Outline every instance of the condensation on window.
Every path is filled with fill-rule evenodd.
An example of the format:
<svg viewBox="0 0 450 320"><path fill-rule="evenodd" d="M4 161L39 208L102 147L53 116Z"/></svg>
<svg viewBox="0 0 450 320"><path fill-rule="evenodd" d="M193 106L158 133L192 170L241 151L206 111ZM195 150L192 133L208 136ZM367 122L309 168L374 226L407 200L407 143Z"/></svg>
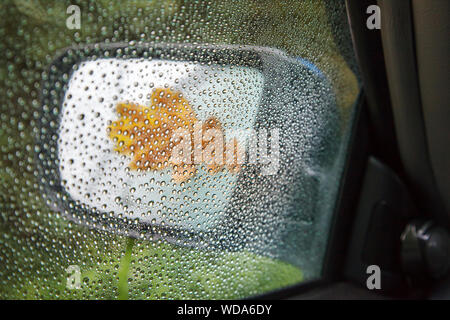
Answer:
<svg viewBox="0 0 450 320"><path fill-rule="evenodd" d="M127 1L43 1L7 0L0 3L0 80L2 99L0 119L0 299L179 299L246 298L321 277L331 221L338 194L359 85L343 4L332 1Z"/></svg>

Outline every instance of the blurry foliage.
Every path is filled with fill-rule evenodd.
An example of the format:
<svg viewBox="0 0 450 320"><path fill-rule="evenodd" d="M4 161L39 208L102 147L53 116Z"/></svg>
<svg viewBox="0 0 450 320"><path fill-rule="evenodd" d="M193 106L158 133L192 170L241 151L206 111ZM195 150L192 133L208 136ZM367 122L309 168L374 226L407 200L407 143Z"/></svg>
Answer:
<svg viewBox="0 0 450 320"><path fill-rule="evenodd" d="M181 42L225 44L229 43L277 47L291 55L303 57L315 63L332 81L339 107L349 111L358 91L357 79L346 64L334 42L323 1L222 0L218 1L148 1L144 0L114 1L71 1L51 0L45 1L3 0L0 4L0 84L1 91L0 125L0 298L67 298L112 299L118 297L118 275L126 241L124 237L97 231L91 231L67 221L57 213L49 212L40 194L34 171L33 119L35 110L40 107L39 100L42 73L60 49L77 44L125 42ZM237 298L260 293L302 281L302 272L285 263L247 253L215 253L185 248L179 248L160 242L156 244L137 240L132 252L128 283L130 298ZM83 290L67 290L65 268L73 263L79 265L82 271ZM79 5L82 13L81 30L66 29L66 8L72 4Z"/></svg>

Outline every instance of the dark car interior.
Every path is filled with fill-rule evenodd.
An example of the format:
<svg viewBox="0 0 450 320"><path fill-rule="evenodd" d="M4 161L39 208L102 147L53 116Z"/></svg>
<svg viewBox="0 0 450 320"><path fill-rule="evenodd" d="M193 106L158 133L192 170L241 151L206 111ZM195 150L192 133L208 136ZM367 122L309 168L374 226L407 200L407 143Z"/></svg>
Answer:
<svg viewBox="0 0 450 320"><path fill-rule="evenodd" d="M381 29L376 31L362 27L367 17L364 10L375 1L345 1L351 32L363 83L363 91L360 97L361 107L346 170L345 181L342 187L333 236L329 249L330 254L327 261L329 278L318 287L299 287L277 293L287 298L302 299L450 299L449 256L450 191L449 186L450 160L446 149L450 140L449 121L449 65L448 58L450 51L448 40L450 3L446 1L395 1L381 0L376 2L381 10ZM370 291L366 289L367 265L380 265L383 289Z"/></svg>

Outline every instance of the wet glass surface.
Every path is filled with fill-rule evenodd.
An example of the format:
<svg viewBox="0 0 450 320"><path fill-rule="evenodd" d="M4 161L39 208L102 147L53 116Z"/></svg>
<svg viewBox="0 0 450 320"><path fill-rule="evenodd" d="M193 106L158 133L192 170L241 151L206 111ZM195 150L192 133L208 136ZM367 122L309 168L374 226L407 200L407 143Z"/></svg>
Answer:
<svg viewBox="0 0 450 320"><path fill-rule="evenodd" d="M1 3L0 43L4 51L0 77L2 92L0 144L0 211L1 217L0 298L119 298L142 299L205 298L242 298L320 277L329 229L345 158L355 99L359 89L357 78L352 70L354 61L346 30L334 31L340 10L332 11L328 2L314 1L276 3L268 1L179 2L126 1L120 6L108 1L77 2L51 1L47 3L12 0ZM76 4L81 12L80 29L69 29L67 7Z"/></svg>

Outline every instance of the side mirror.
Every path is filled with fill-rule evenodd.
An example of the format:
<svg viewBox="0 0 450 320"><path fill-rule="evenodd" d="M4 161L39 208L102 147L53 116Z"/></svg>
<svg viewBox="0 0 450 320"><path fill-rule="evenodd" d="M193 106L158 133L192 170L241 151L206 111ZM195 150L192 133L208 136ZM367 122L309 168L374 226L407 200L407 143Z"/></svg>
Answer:
<svg viewBox="0 0 450 320"><path fill-rule="evenodd" d="M274 49L245 46L215 46L176 44L155 44L131 46L116 44L69 48L53 62L43 80L42 108L37 120L38 167L42 192L53 209L63 213L68 219L87 226L151 240L162 239L182 245L255 251L299 264L292 250L301 239L314 233L312 220L322 218L325 208L324 201L335 201L327 186L333 184L334 193L337 189L335 180L339 175L334 165L338 156L340 124L333 93L327 79L314 67ZM186 130L184 134L173 136L178 129ZM177 164L172 158L180 152Z"/></svg>

